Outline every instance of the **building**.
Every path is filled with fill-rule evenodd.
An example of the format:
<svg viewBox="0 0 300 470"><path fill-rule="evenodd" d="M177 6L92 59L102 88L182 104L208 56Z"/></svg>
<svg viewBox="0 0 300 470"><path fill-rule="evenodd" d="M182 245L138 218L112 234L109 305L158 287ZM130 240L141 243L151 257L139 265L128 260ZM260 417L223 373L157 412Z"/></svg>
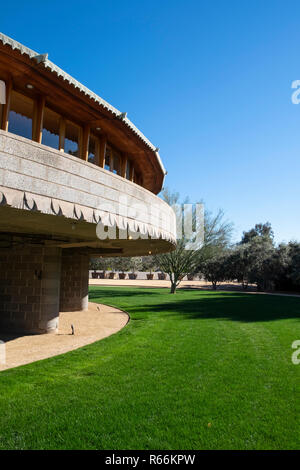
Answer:
<svg viewBox="0 0 300 470"><path fill-rule="evenodd" d="M163 185L165 171L156 147L137 129L127 116L93 93L50 61L47 54L39 54L0 33L0 286L0 329L37 333L56 331L59 312L86 309L88 300L88 265L90 256L128 256L152 254L173 250L176 242L175 215L171 208L157 196Z"/></svg>

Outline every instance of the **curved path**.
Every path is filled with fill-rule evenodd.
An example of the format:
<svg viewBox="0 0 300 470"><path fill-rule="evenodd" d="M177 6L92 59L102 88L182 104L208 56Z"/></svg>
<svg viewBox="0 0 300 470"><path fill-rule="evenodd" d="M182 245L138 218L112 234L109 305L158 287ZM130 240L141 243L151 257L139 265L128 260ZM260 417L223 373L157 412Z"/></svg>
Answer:
<svg viewBox="0 0 300 470"><path fill-rule="evenodd" d="M1 363L1 355L0 358L0 371L62 354L107 337L117 332L125 326L129 320L129 315L121 310L101 304L89 303L89 308L87 311L67 312L60 313L59 330L57 334L51 334L19 336L0 335L0 340L5 341L6 359L5 365ZM71 323L74 327L74 335L72 335Z"/></svg>

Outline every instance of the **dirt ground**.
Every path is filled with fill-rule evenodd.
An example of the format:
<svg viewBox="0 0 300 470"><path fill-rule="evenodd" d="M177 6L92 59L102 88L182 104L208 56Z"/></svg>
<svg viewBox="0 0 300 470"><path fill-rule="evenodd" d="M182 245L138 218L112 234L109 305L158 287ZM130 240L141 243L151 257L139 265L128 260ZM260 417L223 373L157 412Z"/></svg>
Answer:
<svg viewBox="0 0 300 470"><path fill-rule="evenodd" d="M108 286L117 286L140 287L151 287L155 288L159 287L163 288L170 288L170 280L153 280L141 279L131 280L127 279L123 280L117 279L90 279L89 282L90 285ZM212 289L212 284L209 282L201 280L187 281L189 280L184 280L180 282L179 288L187 288L208 289L208 290ZM242 290L240 283L232 282L228 283L221 283L217 288L224 290ZM247 290L251 290L255 288L255 286L249 286Z"/></svg>
<svg viewBox="0 0 300 470"><path fill-rule="evenodd" d="M125 287L158 288L170 288L170 280L153 280L141 279L131 280L127 279L123 280L117 279L89 279L89 285L100 286L121 286ZM242 292L248 294L282 296L300 297L300 294L296 292L274 292L264 291L258 292L256 286L253 284L249 284L246 290L243 289L240 283L234 282L222 282L217 285L217 290ZM180 283L178 288L206 290L212 290L212 284L209 282L201 280L189 281L185 280Z"/></svg>
<svg viewBox="0 0 300 470"><path fill-rule="evenodd" d="M104 338L113 334L120 330L128 323L129 319L127 314L115 308L100 304L89 303L89 308L87 311L67 312L60 313L59 326L58 334L50 334L19 336L0 335L0 339L6 344L1 344L2 352L5 345L5 364L2 363L2 354L0 354L0 371L33 362L50 357L65 353ZM74 324L74 335L72 335L71 324Z"/></svg>

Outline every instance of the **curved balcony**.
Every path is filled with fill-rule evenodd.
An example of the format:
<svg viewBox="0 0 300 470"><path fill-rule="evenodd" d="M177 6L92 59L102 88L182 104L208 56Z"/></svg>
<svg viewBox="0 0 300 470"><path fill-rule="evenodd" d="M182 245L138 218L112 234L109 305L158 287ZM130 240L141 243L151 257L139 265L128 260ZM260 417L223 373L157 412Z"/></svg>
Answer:
<svg viewBox="0 0 300 470"><path fill-rule="evenodd" d="M93 163L101 168L107 169L157 194L161 191L166 171L160 158L159 151L128 118L126 112L121 112L65 72L48 59L48 54L39 54L14 40L0 33L0 129L29 139Z"/></svg>
<svg viewBox="0 0 300 470"><path fill-rule="evenodd" d="M19 234L37 243L40 238L47 241L51 246L68 247L89 247L91 254L125 256L142 255L170 251L176 243L176 225L174 212L165 202L146 189L134 183L93 164L11 133L0 130L0 208L2 241L12 233L15 239Z"/></svg>

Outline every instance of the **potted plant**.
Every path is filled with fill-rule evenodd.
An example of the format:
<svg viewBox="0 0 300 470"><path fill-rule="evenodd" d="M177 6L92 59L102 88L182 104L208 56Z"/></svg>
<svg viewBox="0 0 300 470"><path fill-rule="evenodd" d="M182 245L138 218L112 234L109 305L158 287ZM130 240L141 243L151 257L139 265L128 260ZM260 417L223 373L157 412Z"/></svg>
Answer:
<svg viewBox="0 0 300 470"><path fill-rule="evenodd" d="M154 256L148 256L143 258L143 270L147 272L148 272L147 277L148 280L153 280L154 276L154 273L151 271L154 271L156 266L155 260Z"/></svg>
<svg viewBox="0 0 300 470"><path fill-rule="evenodd" d="M92 276L93 279L102 278L100 273L96 272L100 269L103 269L103 280L105 276L106 261L105 258L91 258L90 263L90 269L93 269Z"/></svg>
<svg viewBox="0 0 300 470"><path fill-rule="evenodd" d="M92 258L90 261L90 269L94 270L93 271L92 274L92 278L95 279L97 279L98 275L97 271L98 267L98 262L97 258Z"/></svg>
<svg viewBox="0 0 300 470"><path fill-rule="evenodd" d="M102 270L102 272L98 273L98 278L101 279L105 279L105 275L107 268L108 263L108 259L104 257L100 258L99 259L99 268L97 268Z"/></svg>
<svg viewBox="0 0 300 470"><path fill-rule="evenodd" d="M115 259L114 266L117 271L119 271L119 279L124 279L126 278L126 274L125 271L127 271L129 267L129 258L124 257L120 257Z"/></svg>
<svg viewBox="0 0 300 470"><path fill-rule="evenodd" d="M104 279L107 266L107 258L103 258L102 257L98 258L92 258L90 262L90 268L95 270L92 273L92 278L97 278ZM97 272L98 270L102 270L102 273Z"/></svg>
<svg viewBox="0 0 300 470"><path fill-rule="evenodd" d="M188 273L187 276L187 280L192 281L194 280L195 276L195 274L193 273Z"/></svg>
<svg viewBox="0 0 300 470"><path fill-rule="evenodd" d="M107 263L107 268L108 272L107 277L109 279L114 279L115 277L115 259L113 258L108 258L106 259Z"/></svg>
<svg viewBox="0 0 300 470"><path fill-rule="evenodd" d="M161 280L165 280L166 278L166 274L164 272L160 271L159 273L158 271L158 279Z"/></svg>
<svg viewBox="0 0 300 470"><path fill-rule="evenodd" d="M142 269L142 258L140 257L132 257L130 260L130 265L131 273L129 273L129 279L134 280L137 278L137 271L143 270Z"/></svg>

